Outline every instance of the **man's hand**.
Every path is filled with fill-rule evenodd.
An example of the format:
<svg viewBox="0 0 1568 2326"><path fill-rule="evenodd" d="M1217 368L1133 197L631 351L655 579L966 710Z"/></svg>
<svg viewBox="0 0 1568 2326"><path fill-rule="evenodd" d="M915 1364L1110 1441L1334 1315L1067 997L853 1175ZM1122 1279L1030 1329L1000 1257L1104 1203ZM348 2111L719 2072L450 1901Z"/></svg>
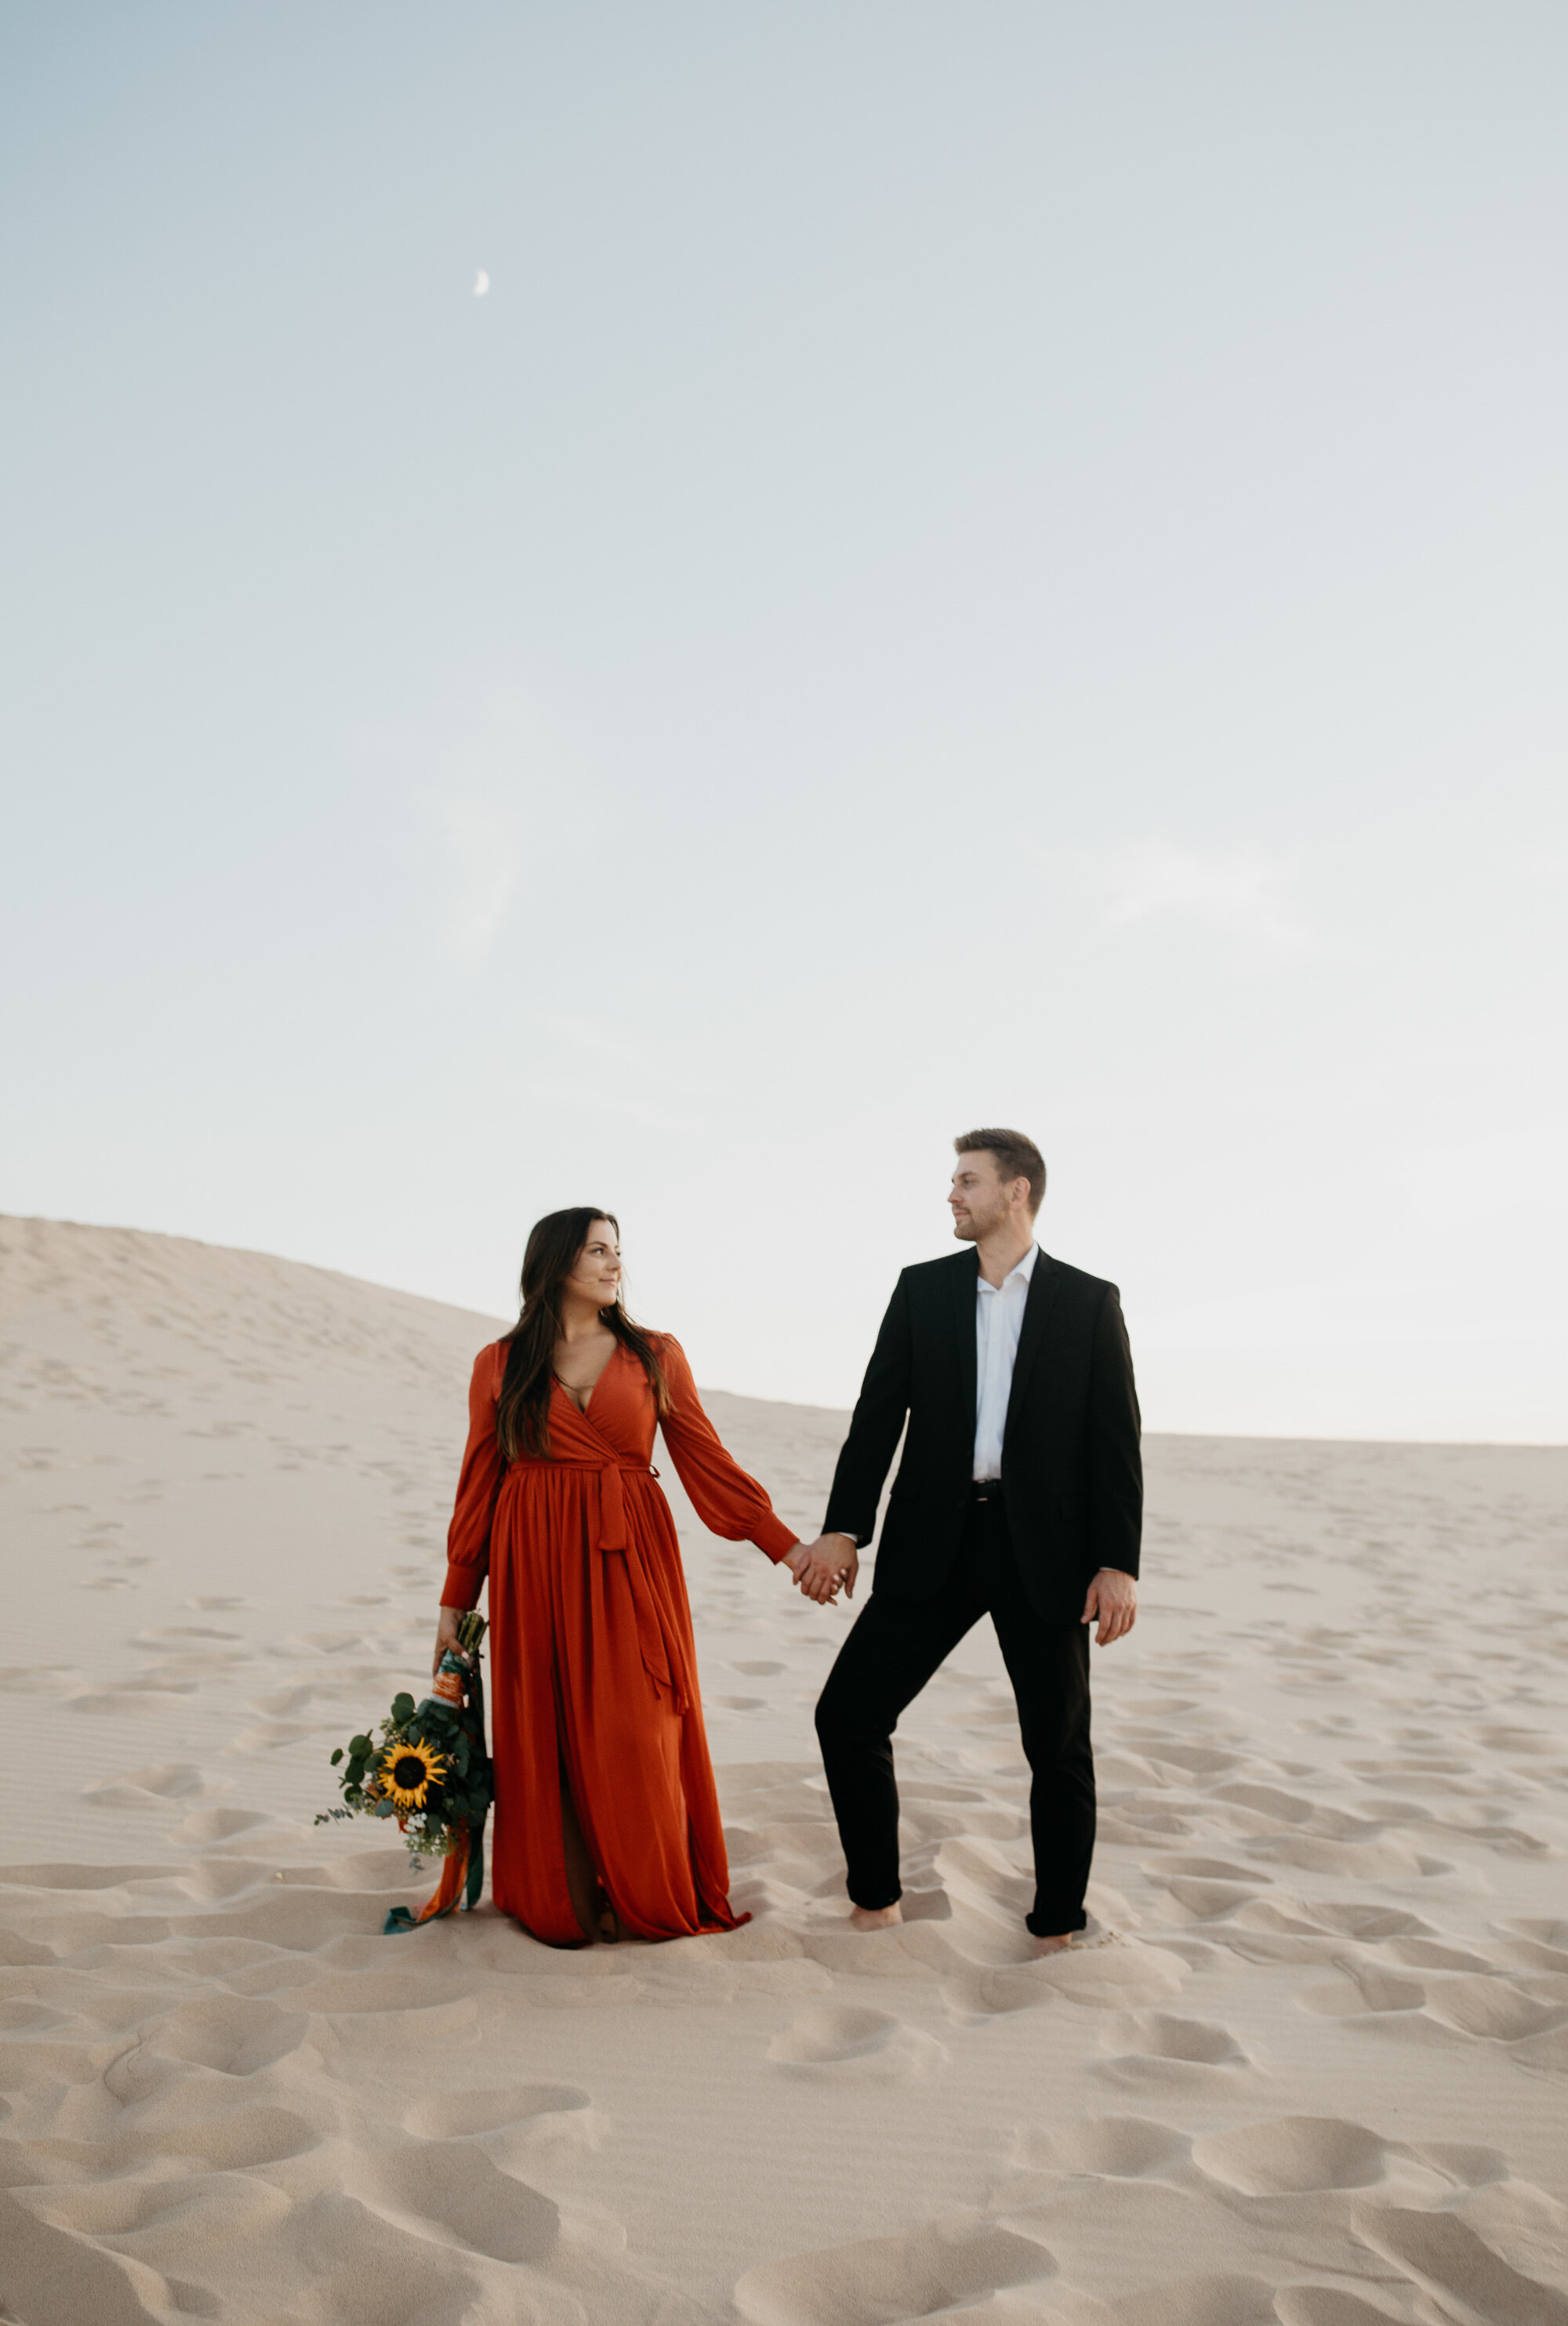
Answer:
<svg viewBox="0 0 1568 2326"><path fill-rule="evenodd" d="M797 1544L785 1559L803 1593L818 1604L834 1604L839 1586L843 1585L847 1597L853 1598L854 1584L858 1572L858 1549L852 1539L840 1533L825 1534L811 1545Z"/></svg>
<svg viewBox="0 0 1568 2326"><path fill-rule="evenodd" d="M1136 1621L1137 1592L1135 1578L1119 1570L1101 1568L1089 1583L1082 1621L1086 1624L1097 1622L1096 1643L1103 1647L1129 1633Z"/></svg>

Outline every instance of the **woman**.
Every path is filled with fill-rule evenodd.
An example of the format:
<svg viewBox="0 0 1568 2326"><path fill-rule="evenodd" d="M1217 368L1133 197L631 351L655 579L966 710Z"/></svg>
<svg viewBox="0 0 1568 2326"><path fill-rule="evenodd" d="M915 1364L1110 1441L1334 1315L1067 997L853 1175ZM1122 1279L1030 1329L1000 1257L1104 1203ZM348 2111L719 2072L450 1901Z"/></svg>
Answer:
<svg viewBox="0 0 1568 2326"><path fill-rule="evenodd" d="M458 1614L475 1605L488 1574L496 1804L491 1887L497 1905L544 1942L566 1946L627 1934L650 1939L733 1929L726 1854L697 1690L691 1619L674 1522L650 1463L656 1423L700 1519L722 1537L751 1540L774 1562L804 1560L803 1546L725 1451L700 1406L686 1357L676 1340L636 1326L622 1306L618 1224L611 1214L582 1206L548 1214L532 1228L523 1262L519 1324L477 1358L470 1391L471 1427L452 1526L434 1661L454 1642Z"/></svg>

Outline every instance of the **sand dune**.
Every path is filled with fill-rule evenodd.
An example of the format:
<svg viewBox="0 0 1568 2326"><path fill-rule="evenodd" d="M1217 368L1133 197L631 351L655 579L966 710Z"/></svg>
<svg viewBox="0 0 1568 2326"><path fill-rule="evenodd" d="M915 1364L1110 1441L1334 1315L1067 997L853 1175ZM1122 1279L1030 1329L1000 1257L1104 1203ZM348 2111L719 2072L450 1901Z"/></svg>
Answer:
<svg viewBox="0 0 1568 2326"><path fill-rule="evenodd" d="M0 2314L28 2326L218 2318L239 2326L855 2325L934 2317L1081 2326L1568 2326L1568 1896L1562 1673L1568 1595L1568 1450L1152 1439L1149 1577L1138 1633L1096 1666L1103 1830L1093 1908L1108 1942L1049 1963L1026 1955L1024 1771L994 1643L976 1633L911 1716L902 1742L909 1922L874 1939L851 1935L808 1710L849 1614L808 1608L753 1551L712 1541L677 1501L739 1903L756 1919L733 1936L556 1954L485 1910L403 1939L378 1935L387 1904L419 1895L401 1851L311 1819L334 1799L326 1753L425 1670L470 1360L491 1322L287 1262L126 1232L3 1221L7 1641L0 1685L8 1838L0 1893ZM844 1417L714 1394L714 1419L793 1523L814 1530Z"/></svg>

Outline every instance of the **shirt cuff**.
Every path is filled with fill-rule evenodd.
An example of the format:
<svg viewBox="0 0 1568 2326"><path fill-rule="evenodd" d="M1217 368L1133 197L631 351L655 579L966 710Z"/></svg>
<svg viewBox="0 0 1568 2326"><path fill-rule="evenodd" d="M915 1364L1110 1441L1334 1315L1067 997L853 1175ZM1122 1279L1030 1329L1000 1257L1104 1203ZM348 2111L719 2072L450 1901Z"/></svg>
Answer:
<svg viewBox="0 0 1568 2326"><path fill-rule="evenodd" d="M486 1580L487 1570L471 1562L449 1562L440 1605L469 1612L475 1608Z"/></svg>

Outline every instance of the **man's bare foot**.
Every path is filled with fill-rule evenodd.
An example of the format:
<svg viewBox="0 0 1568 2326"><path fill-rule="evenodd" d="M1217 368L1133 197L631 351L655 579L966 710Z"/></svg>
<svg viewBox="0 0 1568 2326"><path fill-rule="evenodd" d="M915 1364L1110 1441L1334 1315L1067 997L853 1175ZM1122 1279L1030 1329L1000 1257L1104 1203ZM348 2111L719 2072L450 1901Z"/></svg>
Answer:
<svg viewBox="0 0 1568 2326"><path fill-rule="evenodd" d="M1067 1933L1046 1937L1033 1936L1032 1940L1033 1952L1037 1957L1049 1955L1068 1949L1073 1943L1075 1933Z"/></svg>
<svg viewBox="0 0 1568 2326"><path fill-rule="evenodd" d="M890 1928L901 1923L902 1920L901 1904L896 1902L890 1906L880 1909L867 1909L855 1905L852 1906L851 1921L854 1928L863 1931L872 1931Z"/></svg>

